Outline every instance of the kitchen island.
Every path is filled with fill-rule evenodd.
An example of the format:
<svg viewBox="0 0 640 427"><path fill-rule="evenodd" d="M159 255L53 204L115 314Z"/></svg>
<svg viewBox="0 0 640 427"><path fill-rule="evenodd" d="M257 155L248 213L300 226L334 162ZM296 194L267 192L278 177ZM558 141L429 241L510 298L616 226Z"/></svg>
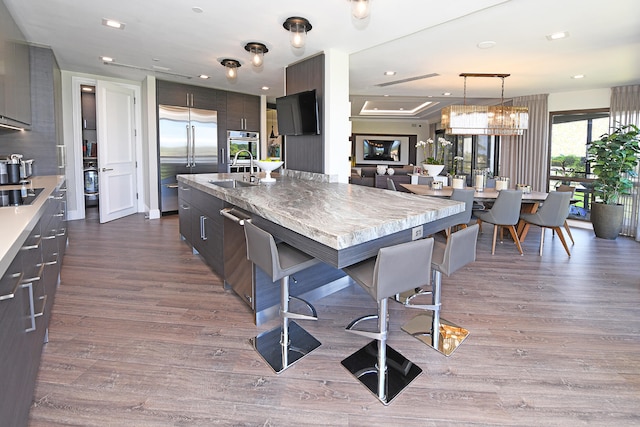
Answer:
<svg viewBox="0 0 640 427"><path fill-rule="evenodd" d="M237 215L247 219L278 238L324 262L295 275L292 295L312 300L323 297L350 284L341 268L376 255L379 249L438 232L454 224L455 214L464 209L464 203L348 184L329 182L326 175L286 172L295 176L278 176L274 183L249 183L247 175L239 173L178 175L180 234L215 272L224 279L225 287L233 289L253 310L255 323L259 324L278 314L279 284L274 282L247 260L243 230Z"/></svg>
<svg viewBox="0 0 640 427"><path fill-rule="evenodd" d="M420 235L433 234L452 225L449 217L464 210L463 203L440 198L424 197L405 193L341 183L318 182L312 179L301 179L279 176L274 183L228 188L211 183L232 180L243 181L244 174L211 174L179 175L178 181L208 194L230 205L251 213L254 223L279 238L337 268L341 268L372 256L382 247L412 240L412 228L422 227Z"/></svg>

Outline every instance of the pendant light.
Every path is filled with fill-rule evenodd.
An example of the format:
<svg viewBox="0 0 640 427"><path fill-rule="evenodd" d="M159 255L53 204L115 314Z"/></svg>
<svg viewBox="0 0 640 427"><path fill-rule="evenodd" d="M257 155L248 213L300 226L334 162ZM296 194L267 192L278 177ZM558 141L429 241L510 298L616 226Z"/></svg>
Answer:
<svg viewBox="0 0 640 427"><path fill-rule="evenodd" d="M455 105L442 108L441 123L445 130L446 134L453 135L523 135L525 129L528 129L528 107L504 106L504 79L511 74L489 74L463 73L459 75L464 78L464 105ZM466 77L496 77L502 79L501 104L496 106L488 106L466 105Z"/></svg>
<svg viewBox="0 0 640 427"><path fill-rule="evenodd" d="M361 20L367 18L370 12L370 0L350 0L351 6L351 12L354 18Z"/></svg>
<svg viewBox="0 0 640 427"><path fill-rule="evenodd" d="M312 29L312 25L310 23L307 19L300 17L288 17L283 24L283 26L290 34L290 41L291 45L295 48L300 48L304 47L306 38L306 33Z"/></svg>
<svg viewBox="0 0 640 427"><path fill-rule="evenodd" d="M220 63L224 66L226 71L225 70L226 75L229 80L235 80L237 77L237 69L241 66L240 62L234 59L223 59Z"/></svg>
<svg viewBox="0 0 640 427"><path fill-rule="evenodd" d="M264 54L268 52L267 48L264 44L257 42L247 43L244 47L246 51L250 52L251 56L251 62L254 67L262 67L263 63Z"/></svg>

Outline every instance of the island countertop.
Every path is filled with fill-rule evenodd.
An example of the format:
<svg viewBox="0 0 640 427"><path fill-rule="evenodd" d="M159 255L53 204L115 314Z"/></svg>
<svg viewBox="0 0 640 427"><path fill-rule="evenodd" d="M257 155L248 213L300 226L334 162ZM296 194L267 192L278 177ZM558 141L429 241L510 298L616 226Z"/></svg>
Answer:
<svg viewBox="0 0 640 427"><path fill-rule="evenodd" d="M177 176L179 181L276 224L338 251L371 241L422 225L437 222L464 210L464 203L453 201L343 183L332 183L278 176L275 183L261 183L252 187L224 188L209 182L230 179L243 180L243 173L222 173L218 174L187 174Z"/></svg>

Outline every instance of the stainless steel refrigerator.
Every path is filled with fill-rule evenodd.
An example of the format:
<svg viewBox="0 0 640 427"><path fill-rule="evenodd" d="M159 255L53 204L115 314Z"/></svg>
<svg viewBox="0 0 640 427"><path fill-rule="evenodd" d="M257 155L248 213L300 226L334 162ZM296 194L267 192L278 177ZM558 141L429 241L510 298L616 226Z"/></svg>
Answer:
<svg viewBox="0 0 640 427"><path fill-rule="evenodd" d="M218 128L216 111L174 106L159 105L158 120L159 162L161 205L160 204L162 214L176 212L178 208L177 174L205 173L214 173L218 171Z"/></svg>

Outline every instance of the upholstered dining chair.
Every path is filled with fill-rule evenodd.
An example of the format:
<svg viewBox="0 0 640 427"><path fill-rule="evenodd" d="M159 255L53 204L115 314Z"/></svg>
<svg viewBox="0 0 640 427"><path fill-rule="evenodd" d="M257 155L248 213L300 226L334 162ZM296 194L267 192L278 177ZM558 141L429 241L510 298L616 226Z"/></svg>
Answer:
<svg viewBox="0 0 640 427"><path fill-rule="evenodd" d="M452 196L451 194L450 200L465 202L465 211L454 215L457 224L453 226L454 230L458 228L466 228L471 220L472 213L473 209L475 191L472 187L468 189L453 189ZM449 235L452 227L447 228L447 236Z"/></svg>
<svg viewBox="0 0 640 427"><path fill-rule="evenodd" d="M575 187L573 186L568 185L564 184L560 184L556 189L556 191L563 192L570 192L571 195L570 206L573 202L573 198L575 194ZM569 237L572 242L572 244L575 244L570 228L566 219L565 220L563 225Z"/></svg>
<svg viewBox="0 0 640 427"><path fill-rule="evenodd" d="M491 209L481 212L476 212L477 221L481 228L482 222L494 224L492 248L492 255L495 254L495 250L498 228L506 227L509 231L521 255L523 255L523 251L520 242L515 226L519 222L522 198L522 191L518 190L501 190ZM503 239L501 231L501 244Z"/></svg>
<svg viewBox="0 0 640 427"><path fill-rule="evenodd" d="M401 292L428 284L430 280L434 238L427 238L381 248L377 256L344 268L342 270L364 289L378 304L377 314L364 316L354 320L345 328L348 331L374 340L343 360L342 365L384 404L388 405L408 384L423 371L387 344L389 316L388 311L388 299ZM358 328L360 322L377 319L377 332Z"/></svg>
<svg viewBox="0 0 640 427"><path fill-rule="evenodd" d="M543 250L545 228L550 228L557 234L561 241L568 256L571 256L571 254L561 228L564 224L568 215L571 196L571 192L564 192L557 191L550 192L540 208L534 213L524 213L520 215L520 218L527 223L539 226L541 229L541 233L539 255L542 256Z"/></svg>

